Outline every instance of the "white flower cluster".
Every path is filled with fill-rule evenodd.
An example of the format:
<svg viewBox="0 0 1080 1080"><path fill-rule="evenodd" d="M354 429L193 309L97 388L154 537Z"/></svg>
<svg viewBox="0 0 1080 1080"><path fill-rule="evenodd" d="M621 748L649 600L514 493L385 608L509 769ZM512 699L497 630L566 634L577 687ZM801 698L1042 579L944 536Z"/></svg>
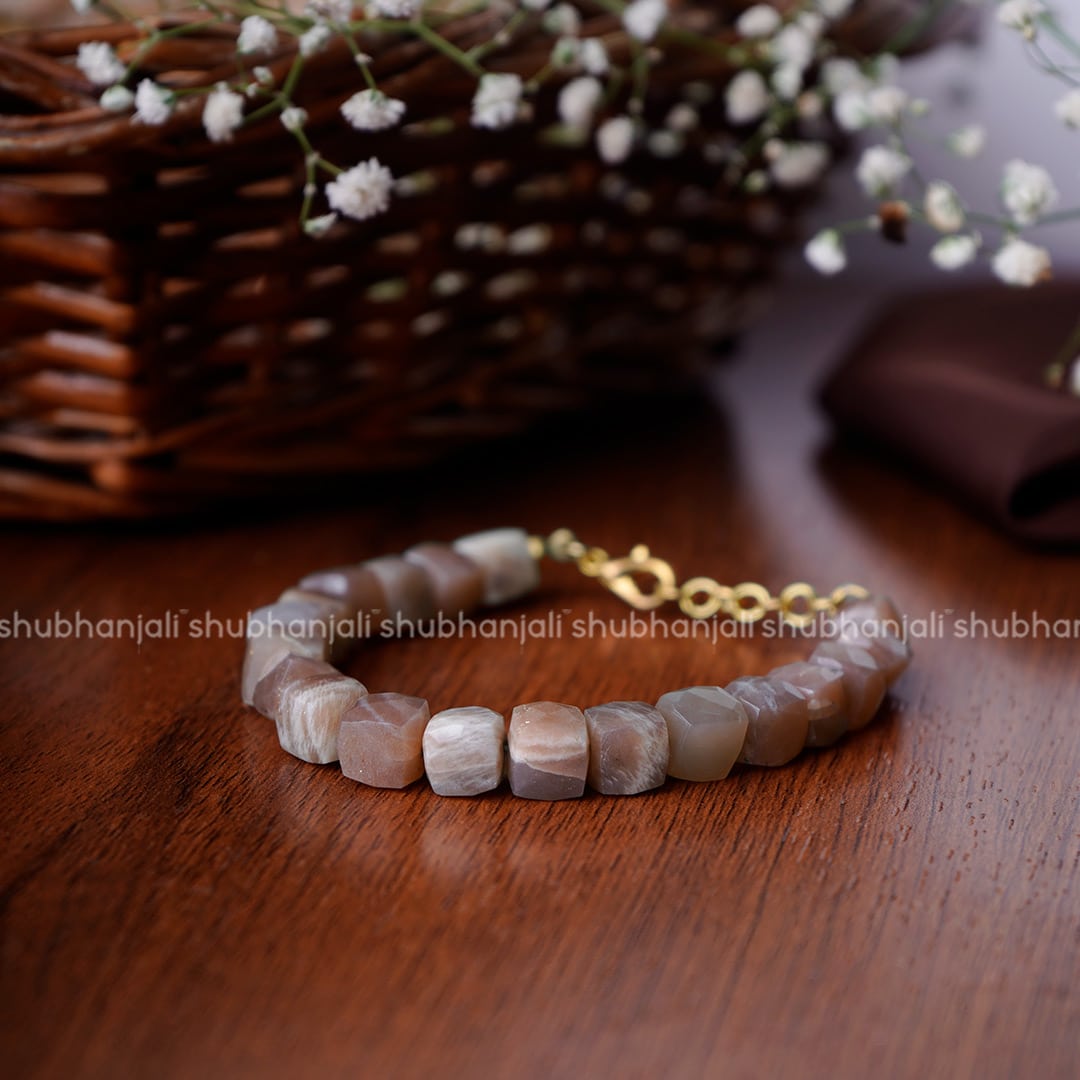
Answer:
<svg viewBox="0 0 1080 1080"><path fill-rule="evenodd" d="M916 172L908 129L929 111L928 103L914 100L895 83L899 68L895 60L886 56L862 64L838 56L822 64L822 91L827 95L834 120L845 131L860 132L876 129L886 133L886 139L863 149L854 173L866 196L878 202L890 199L868 223L883 228L886 214L898 214L927 224L937 235L928 255L935 266L949 272L972 265L984 248L983 236L969 226L973 216L956 189L941 178L922 182ZM1050 251L1024 238L1023 230L1041 224L1061 201L1054 180L1044 167L1016 158L1005 165L1000 183L1001 213L974 215L974 219L998 229L1002 239L989 253L989 264L998 278L1010 285L1026 287L1047 279L1052 273ZM994 0L998 22L1031 42L1046 28L1059 40L1068 40L1050 8L1039 0ZM848 265L844 235L858 227L824 229L804 248L807 261L822 274L837 274ZM1067 68L1044 60L1042 64L1050 75L1064 79L1071 86L1054 104L1054 113L1066 128L1080 132L1080 88L1073 84ZM980 156L986 144L986 130L974 123L948 135L947 146L960 158L971 159ZM776 32L762 17L762 33Z"/></svg>
<svg viewBox="0 0 1080 1080"><path fill-rule="evenodd" d="M799 189L817 182L832 164L831 130L869 138L855 160L854 175L876 212L845 226L823 230L805 246L806 259L823 274L838 274L848 265L847 236L861 228L877 228L890 239L902 239L908 226L930 230L929 259L944 271L962 270L984 254L997 277L1013 285L1031 285L1051 275L1049 252L1026 238L1026 231L1045 222L1062 201L1052 176L1038 164L1017 157L1003 168L998 215L976 212L945 178L922 179L911 135L930 107L899 86L900 63L890 55L855 59L842 54L830 26L851 14L855 0L773 0L737 5L742 10L728 17L734 75L719 85L688 81L678 102L661 117L653 115L648 81L673 41L681 51L698 44L715 53L718 42L700 37L693 4L682 0L620 0L602 5L621 23L621 35L608 27L603 37L588 36L595 7L572 0L476 0L503 20L490 41L463 51L428 14L429 0L313 0L275 7L217 0L215 9L236 21L237 76L205 88L176 88L141 74L141 51L119 56L111 44L95 40L81 45L74 63L108 112L129 112L138 124L162 125L199 102L206 139L219 143L233 141L249 116L274 112L300 145L307 171L301 220L310 235L324 235L342 217L364 220L387 209L394 190L407 190L376 157L344 169L327 160L308 142L308 114L293 97L304 63L331 47L350 50L366 82L338 106L343 123L363 135L393 130L407 121L408 104L379 87L370 57L360 51L367 33L391 40L425 41L475 81L468 121L476 128L496 132L541 115L540 90L550 86L559 139L579 145L591 141L604 164L618 168L636 152L664 160L692 148L721 171L724 179L751 191ZM1051 4L1042 0L963 0L993 5L997 23L1018 35L1047 73L1066 84L1052 107L1065 132L1080 134L1080 91L1070 63L1052 64L1047 51L1053 42L1072 44ZM534 73L506 70L498 56L520 29L549 35L551 47ZM947 135L947 144L959 159L977 158L988 140L984 127L973 123ZM707 130L718 108L729 130ZM89 11L97 0L70 0L77 11ZM318 197L325 198L330 212L313 214ZM160 34L150 28L143 46L150 49ZM430 0L431 7L444 15L447 0Z"/></svg>

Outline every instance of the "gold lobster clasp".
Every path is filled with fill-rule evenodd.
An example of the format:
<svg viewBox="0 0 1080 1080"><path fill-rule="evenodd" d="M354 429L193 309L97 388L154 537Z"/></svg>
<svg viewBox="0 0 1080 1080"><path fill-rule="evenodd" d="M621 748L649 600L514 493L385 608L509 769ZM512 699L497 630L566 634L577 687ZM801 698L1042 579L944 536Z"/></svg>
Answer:
<svg viewBox="0 0 1080 1080"><path fill-rule="evenodd" d="M607 559L601 566L597 576L603 585L631 606L639 610L651 610L678 596L677 582L675 572L669 563L651 554L647 545L636 545L628 556ZM638 576L650 576L653 580L651 589L643 589L638 580Z"/></svg>

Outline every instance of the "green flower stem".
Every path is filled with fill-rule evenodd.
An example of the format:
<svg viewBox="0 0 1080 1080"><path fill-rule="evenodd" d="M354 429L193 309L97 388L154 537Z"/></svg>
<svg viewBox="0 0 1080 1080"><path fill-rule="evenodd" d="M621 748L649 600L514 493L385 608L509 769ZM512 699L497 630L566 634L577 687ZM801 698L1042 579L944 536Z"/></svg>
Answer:
<svg viewBox="0 0 1080 1080"><path fill-rule="evenodd" d="M1038 20L1039 24L1059 45L1078 59L1080 59L1080 44L1067 33L1052 14L1047 13Z"/></svg>
<svg viewBox="0 0 1080 1080"><path fill-rule="evenodd" d="M367 61L362 59L364 55L351 29L347 29L343 35L352 56L362 74L369 89L378 90L377 83Z"/></svg>
<svg viewBox="0 0 1080 1080"><path fill-rule="evenodd" d="M1035 225L1050 225L1073 222L1080 219L1080 208L1071 208L1058 211L1040 217Z"/></svg>
<svg viewBox="0 0 1080 1080"><path fill-rule="evenodd" d="M294 59L281 89L281 96L286 100L291 101L292 96L303 69L305 62L305 58L298 52Z"/></svg>
<svg viewBox="0 0 1080 1080"><path fill-rule="evenodd" d="M423 22L413 22L402 25L402 29L408 29L435 49L453 60L471 74L478 78L482 77L485 73L484 68L469 55L437 32L434 28Z"/></svg>
<svg viewBox="0 0 1080 1080"><path fill-rule="evenodd" d="M642 112L647 94L650 71L650 63L647 51L639 43L635 43L635 50L631 65L632 80L631 103L631 111Z"/></svg>
<svg viewBox="0 0 1080 1080"><path fill-rule="evenodd" d="M521 9L509 19L505 23L490 41L476 46L469 50L467 54L473 61L479 62L496 50L500 47L500 39L512 38L525 21L529 18L530 12L526 9Z"/></svg>

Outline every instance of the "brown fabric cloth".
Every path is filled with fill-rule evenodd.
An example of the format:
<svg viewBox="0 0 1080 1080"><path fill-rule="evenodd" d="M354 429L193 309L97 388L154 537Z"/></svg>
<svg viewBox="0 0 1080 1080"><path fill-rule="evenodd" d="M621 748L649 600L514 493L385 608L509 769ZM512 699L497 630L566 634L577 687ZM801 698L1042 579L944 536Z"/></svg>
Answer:
<svg viewBox="0 0 1080 1080"><path fill-rule="evenodd" d="M969 287L907 297L878 318L829 380L823 391L824 406L840 430L877 441L941 480L1009 532L1025 539L1068 544L1080 542L1080 397L1047 387L1044 374L1080 320L1080 282L1016 291L1000 286Z"/></svg>

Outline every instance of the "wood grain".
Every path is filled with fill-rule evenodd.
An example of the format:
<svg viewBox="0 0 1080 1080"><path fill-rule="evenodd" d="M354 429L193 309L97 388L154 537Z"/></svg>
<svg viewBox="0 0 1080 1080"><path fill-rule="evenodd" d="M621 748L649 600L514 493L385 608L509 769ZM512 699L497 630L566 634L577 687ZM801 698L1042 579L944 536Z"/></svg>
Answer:
<svg viewBox="0 0 1080 1080"><path fill-rule="evenodd" d="M778 770L745 770L722 784L672 782L649 796L545 805L515 800L504 791L476 800L441 800L419 785L404 792L375 792L283 755L268 724L238 702L239 643L184 639L169 641L0 641L0 825L2 1058L9 1076L539 1075L1072 1077L1079 1048L1077 640L925 640L879 721L854 737ZM728 413L712 405L555 433L409 481L356 490L343 505L284 516L122 530L21 528L0 537L1 615L153 616L182 609L236 620L310 569L504 522L545 530L564 523L613 550L643 539L684 571L779 584L805 575L823 588L853 578L888 592L913 616L947 608L1001 619L1015 611L1076 619L1080 580L1077 557L1020 550L887 466L826 445L805 392L818 373L777 353L721 375ZM371 689L424 693L435 707L476 702L507 711L515 702L550 696L584 706L762 670L803 650L790 642L562 640L378 643L351 666ZM559 567L524 612L623 617L619 603Z"/></svg>

